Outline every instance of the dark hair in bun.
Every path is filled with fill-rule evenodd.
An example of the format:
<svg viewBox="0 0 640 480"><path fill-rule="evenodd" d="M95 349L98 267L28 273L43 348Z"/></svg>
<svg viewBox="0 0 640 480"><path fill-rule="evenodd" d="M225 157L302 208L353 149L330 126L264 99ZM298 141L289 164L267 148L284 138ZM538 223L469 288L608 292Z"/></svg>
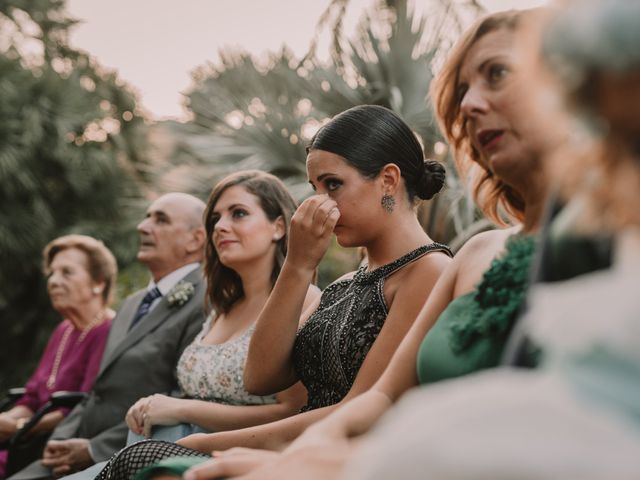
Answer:
<svg viewBox="0 0 640 480"><path fill-rule="evenodd" d="M416 193L419 198L428 200L440 192L444 185L446 176L446 171L443 165L439 162L431 160L427 160L423 162L423 179L419 184Z"/></svg>
<svg viewBox="0 0 640 480"><path fill-rule="evenodd" d="M347 110L337 115L317 132L307 148L307 152L314 150L321 150L333 153L342 157L365 177L376 178L385 164L393 163L398 166L404 179L409 199L413 200L416 196L422 199L430 199L442 189L445 178L445 169L440 163L433 161L425 161L422 148L415 135L406 123L394 112L384 107L373 105L362 105Z"/></svg>

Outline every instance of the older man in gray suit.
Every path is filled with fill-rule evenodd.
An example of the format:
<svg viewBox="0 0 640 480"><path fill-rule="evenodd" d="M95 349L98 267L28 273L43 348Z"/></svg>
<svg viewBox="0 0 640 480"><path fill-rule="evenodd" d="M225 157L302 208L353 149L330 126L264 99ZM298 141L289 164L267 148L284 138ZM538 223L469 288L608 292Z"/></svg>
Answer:
<svg viewBox="0 0 640 480"><path fill-rule="evenodd" d="M155 200L148 209L145 218L138 226L140 241L138 259L150 269L152 279L148 288L135 293L126 299L114 320L97 378L87 400L73 409L69 415L54 431L45 449L43 458L14 475L12 479L31 479L65 475L107 459L125 445L128 430L124 420L128 408L141 397L160 392L167 393L176 389L175 367L182 351L193 339L204 322L203 300L205 287L200 268L206 236L202 222L204 203L195 197L179 193L169 193Z"/></svg>

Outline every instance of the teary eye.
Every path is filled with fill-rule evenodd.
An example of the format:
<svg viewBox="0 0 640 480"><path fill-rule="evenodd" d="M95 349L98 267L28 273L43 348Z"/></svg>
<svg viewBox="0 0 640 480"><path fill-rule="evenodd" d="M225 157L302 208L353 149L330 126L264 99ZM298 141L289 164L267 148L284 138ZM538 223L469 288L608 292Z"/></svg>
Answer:
<svg viewBox="0 0 640 480"><path fill-rule="evenodd" d="M342 186L343 182L339 180L331 178L325 180L325 186L328 192L332 192L336 190Z"/></svg>

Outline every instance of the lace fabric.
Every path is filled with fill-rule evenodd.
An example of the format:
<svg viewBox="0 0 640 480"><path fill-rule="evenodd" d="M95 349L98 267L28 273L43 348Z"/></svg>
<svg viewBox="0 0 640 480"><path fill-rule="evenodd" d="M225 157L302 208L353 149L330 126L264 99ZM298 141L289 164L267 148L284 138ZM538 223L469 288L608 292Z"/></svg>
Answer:
<svg viewBox="0 0 640 480"><path fill-rule="evenodd" d="M412 262L431 252L439 251L452 255L448 247L437 243L432 243L418 248L390 263L369 272L364 265L349 279L335 282L324 290L319 306L302 328L298 332L294 346L294 364L300 378L308 391L308 402L302 411L323 407L337 403L348 393L367 354L377 337L385 322L388 312L383 293L385 278Z"/></svg>
<svg viewBox="0 0 640 480"><path fill-rule="evenodd" d="M205 344L201 341L211 329L214 314L212 313L203 326L202 330L195 339L184 351L177 365L177 375L179 384L182 391L187 397L234 405L250 405L271 404L276 402L276 395L260 396L249 394L244 387L243 378L244 370L250 339L255 329L255 323L250 327L238 338L219 344Z"/></svg>

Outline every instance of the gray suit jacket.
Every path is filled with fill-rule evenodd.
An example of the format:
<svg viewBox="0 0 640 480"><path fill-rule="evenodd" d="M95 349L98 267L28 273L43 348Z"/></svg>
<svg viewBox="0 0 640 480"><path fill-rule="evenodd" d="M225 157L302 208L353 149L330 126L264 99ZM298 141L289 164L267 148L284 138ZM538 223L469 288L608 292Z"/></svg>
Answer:
<svg viewBox="0 0 640 480"><path fill-rule="evenodd" d="M169 393L178 388L175 371L178 360L182 352L200 330L205 319L203 300L206 289L201 270L197 269L184 277L183 281L192 282L196 291L185 305L169 307L166 296L129 332L129 326L146 291L136 292L126 299L113 322L98 375L87 400L73 409L64 421L60 423L50 437L54 439L85 438L90 439L91 451L96 462L106 460L125 445L128 429L124 421L125 415L132 404L140 398L155 393Z"/></svg>

